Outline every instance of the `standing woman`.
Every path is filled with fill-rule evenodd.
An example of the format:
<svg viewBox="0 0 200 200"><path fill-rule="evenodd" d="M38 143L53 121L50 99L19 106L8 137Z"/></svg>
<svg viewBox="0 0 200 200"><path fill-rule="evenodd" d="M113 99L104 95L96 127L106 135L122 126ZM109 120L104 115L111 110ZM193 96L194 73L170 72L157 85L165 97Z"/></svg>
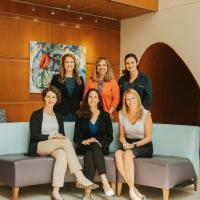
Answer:
<svg viewBox="0 0 200 200"><path fill-rule="evenodd" d="M88 179L92 181L94 177L96 169L100 177L103 187L104 191L107 196L113 196L114 194L113 190L112 190L110 185L106 176L105 162L104 155L109 154L109 146L113 139L113 135L112 122L110 116L107 112L103 111L101 105L101 99L100 95L97 90L93 88L88 91L85 97L77 114L77 119L75 124L74 141L77 145L76 153L84 155L84 166L83 170L84 174ZM90 200L91 190L89 189L85 191L83 200Z"/></svg>
<svg viewBox="0 0 200 200"><path fill-rule="evenodd" d="M29 154L33 156L51 156L55 158L55 162L53 172L53 179L52 183L53 189L52 195L53 199L58 200L63 200L59 192L60 187L63 187L64 183L64 179L66 171L68 165L71 173L75 175L77 182L77 187L85 189L94 189L98 186L90 181L83 175L81 166L79 162L72 144L70 140L65 136L64 131L64 124L61 115L53 110L55 104L60 101L60 92L55 86L51 86L43 91L42 95L44 103L44 107L32 113L30 121L30 132L31 134L29 148Z"/></svg>
<svg viewBox="0 0 200 200"><path fill-rule="evenodd" d="M110 114L112 119L114 119L114 112L116 109L118 105L119 101L119 87L116 80L115 81L113 73L111 67L111 66L107 58L103 57L99 57L96 62L94 71L93 75L86 83L85 89L84 92L84 97L89 90L89 89L93 88L97 89L101 96L103 105L103 109Z"/></svg>
<svg viewBox="0 0 200 200"><path fill-rule="evenodd" d="M50 84L52 86L54 86L58 88L61 92L62 97L61 99L61 103L57 104L55 107L55 111L61 113L63 117L64 121L75 121L75 114L77 110L78 110L80 106L80 102L82 101L84 88L84 83L83 79L80 75L76 61L76 59L74 55L70 54L65 54L62 58L61 68L60 66L59 74L53 76L52 80Z"/></svg>
<svg viewBox="0 0 200 200"><path fill-rule="evenodd" d="M124 179L128 183L130 198L133 200L140 200L145 199L145 196L139 193L139 191L135 188L134 183L135 172L134 165L134 159L140 157L151 157L153 152L153 146L151 141L152 135L152 122L151 113L142 106L141 100L139 95L136 90L128 89L124 93L122 110L119 113L119 125L120 137L119 139L122 145L122 149L115 152L116 163L118 170Z"/></svg>
<svg viewBox="0 0 200 200"><path fill-rule="evenodd" d="M121 110L122 106L123 97L124 93L127 89L132 89L136 90L139 94L144 108L149 110L151 105L152 95L152 87L150 78L146 75L138 70L138 60L135 54L134 54L131 53L126 55L124 60L125 66L125 74L120 78L118 82L120 89L120 102L118 107L118 111Z"/></svg>

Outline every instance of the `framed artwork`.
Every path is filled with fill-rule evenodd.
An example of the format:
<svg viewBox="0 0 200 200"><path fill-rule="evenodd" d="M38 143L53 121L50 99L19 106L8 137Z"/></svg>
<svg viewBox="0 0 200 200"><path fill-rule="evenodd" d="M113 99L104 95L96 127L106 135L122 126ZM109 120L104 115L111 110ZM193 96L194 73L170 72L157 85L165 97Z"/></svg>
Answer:
<svg viewBox="0 0 200 200"><path fill-rule="evenodd" d="M59 73L59 69L61 65L61 60L63 55L67 53L69 53L73 54L76 58L80 73L84 80L85 80L86 68L86 48L87 47L62 44L55 44L44 42L31 41L30 44L30 83L29 92L32 93L40 93L44 90L43 89L49 86L51 80L53 75Z"/></svg>

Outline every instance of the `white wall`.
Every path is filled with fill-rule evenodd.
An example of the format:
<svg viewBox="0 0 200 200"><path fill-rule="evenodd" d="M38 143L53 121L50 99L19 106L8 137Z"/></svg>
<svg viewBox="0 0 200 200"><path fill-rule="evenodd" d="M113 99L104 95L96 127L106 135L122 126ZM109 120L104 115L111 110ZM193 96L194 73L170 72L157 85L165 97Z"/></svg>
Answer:
<svg viewBox="0 0 200 200"><path fill-rule="evenodd" d="M152 44L158 42L162 42L166 43L174 49L183 60L189 68L196 80L200 87L200 0L159 0L159 10L157 13L153 13L144 15L134 18L126 19L121 21L121 67L123 67L123 58L127 53L132 52L136 54L140 58L146 49Z"/></svg>

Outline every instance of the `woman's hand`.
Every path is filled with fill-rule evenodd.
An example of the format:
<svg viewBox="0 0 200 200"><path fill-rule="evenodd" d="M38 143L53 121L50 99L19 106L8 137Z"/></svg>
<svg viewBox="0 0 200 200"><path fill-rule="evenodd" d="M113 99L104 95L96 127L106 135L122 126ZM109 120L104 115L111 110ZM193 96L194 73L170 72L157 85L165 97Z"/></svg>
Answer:
<svg viewBox="0 0 200 200"><path fill-rule="evenodd" d="M92 142L94 142L98 143L101 148L102 146L99 141L95 138L91 138L92 140Z"/></svg>
<svg viewBox="0 0 200 200"><path fill-rule="evenodd" d="M84 140L82 142L83 145L90 145L91 141L92 143L91 137L90 139Z"/></svg>
<svg viewBox="0 0 200 200"><path fill-rule="evenodd" d="M94 142L98 143L100 146L101 147L102 146L99 141L95 138L91 137L93 138L86 139L88 140L83 140L82 143L84 145L89 145Z"/></svg>
<svg viewBox="0 0 200 200"><path fill-rule="evenodd" d="M55 133L57 134L50 134L48 138L49 139L61 139L61 140L65 139L65 136L59 133Z"/></svg>
<svg viewBox="0 0 200 200"><path fill-rule="evenodd" d="M133 148L133 144L132 144L125 142L121 145L123 145L123 149L126 150L132 149Z"/></svg>

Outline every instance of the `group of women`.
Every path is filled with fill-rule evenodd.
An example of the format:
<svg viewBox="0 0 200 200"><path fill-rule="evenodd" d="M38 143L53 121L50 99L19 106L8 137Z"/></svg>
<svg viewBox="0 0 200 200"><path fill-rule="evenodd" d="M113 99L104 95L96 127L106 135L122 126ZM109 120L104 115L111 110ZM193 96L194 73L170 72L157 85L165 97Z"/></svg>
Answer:
<svg viewBox="0 0 200 200"><path fill-rule="evenodd" d="M33 112L30 121L30 128L31 136L29 148L30 155L43 156L51 156L55 158L52 184L53 188L52 197L56 200L63 200L58 190L63 187L65 174L68 165L71 173L75 175L77 181L76 186L85 190L83 200L88 200L92 199L91 190L95 189L99 186L93 182L94 176L97 169L106 196L113 196L114 194L106 176L106 172L104 156L109 154L109 146L113 139L113 135L112 122L115 116L116 109L118 111L119 121L120 141L122 145L122 149L115 151L116 164L120 173L128 184L130 197L133 200L140 200L146 198L134 187L134 159L138 157L151 157L153 152L153 147L151 142L152 126L151 114L149 110L152 97L151 81L146 75L139 71L137 57L133 54L126 55L125 60L125 74L119 79L118 83L114 78L110 63L105 57L100 57L96 62L92 77L86 81L85 87L83 79L80 75L75 57L71 54L67 54L63 56L60 69L59 74L53 76L50 86L44 90L42 94L44 105L42 109ZM70 140L65 136L63 119L65 121L75 121L74 137L74 141L76 145L76 153ZM84 155L84 162L83 171L76 154Z"/></svg>

